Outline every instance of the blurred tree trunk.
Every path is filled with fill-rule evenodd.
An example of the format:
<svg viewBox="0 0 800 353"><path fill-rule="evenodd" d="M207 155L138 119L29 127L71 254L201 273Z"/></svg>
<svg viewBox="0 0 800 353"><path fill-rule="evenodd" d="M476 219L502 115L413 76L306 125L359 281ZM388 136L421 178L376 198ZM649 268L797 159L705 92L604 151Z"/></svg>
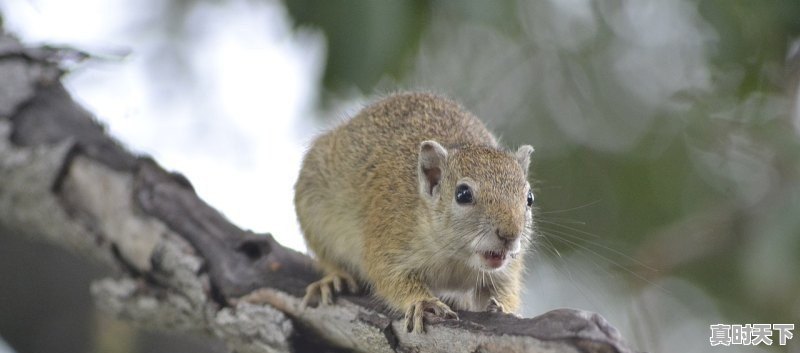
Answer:
<svg viewBox="0 0 800 353"><path fill-rule="evenodd" d="M162 331L201 332L217 337L236 352L336 351L343 347L350 350L377 352L412 351L441 352L466 351L499 352L629 352L616 330L596 314L574 310L555 310L530 320L503 314L460 312L461 320L431 325L426 336L407 334L399 317L391 316L366 297L343 296L333 307L301 309L299 305L305 286L318 277L309 258L280 245L269 235L259 235L243 231L197 197L188 180L179 174L167 172L149 158L133 155L108 136L92 116L73 101L60 82L59 62L84 58L84 54L69 49L25 48L10 36L1 35L0 48L0 233L53 243L116 273L116 278L96 279L90 289L100 307L143 328Z"/></svg>

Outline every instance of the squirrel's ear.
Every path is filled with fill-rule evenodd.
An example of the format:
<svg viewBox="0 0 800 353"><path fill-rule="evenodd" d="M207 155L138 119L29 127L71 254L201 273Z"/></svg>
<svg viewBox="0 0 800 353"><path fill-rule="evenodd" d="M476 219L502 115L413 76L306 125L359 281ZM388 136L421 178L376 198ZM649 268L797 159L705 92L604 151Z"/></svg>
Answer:
<svg viewBox="0 0 800 353"><path fill-rule="evenodd" d="M437 187L441 180L444 167L446 162L447 150L437 142L432 140L421 142L418 159L418 173L420 193L429 197L433 196L435 191L439 191Z"/></svg>
<svg viewBox="0 0 800 353"><path fill-rule="evenodd" d="M516 159L522 168L526 176L528 175L528 170L530 163L530 157L534 149L531 145L523 145L518 148L515 154Z"/></svg>

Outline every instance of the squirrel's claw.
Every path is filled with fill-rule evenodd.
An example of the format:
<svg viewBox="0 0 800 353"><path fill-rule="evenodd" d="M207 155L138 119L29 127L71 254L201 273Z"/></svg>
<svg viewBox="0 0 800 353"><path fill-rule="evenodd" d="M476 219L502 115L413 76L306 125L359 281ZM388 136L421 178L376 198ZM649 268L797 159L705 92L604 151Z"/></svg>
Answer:
<svg viewBox="0 0 800 353"><path fill-rule="evenodd" d="M306 293L301 303L302 308L308 307L310 304L331 305L333 304L334 295L343 292L342 283L344 281L346 285L346 290L350 293L355 294L359 292L359 287L356 281L351 275L341 272L327 274L321 279L306 286Z"/></svg>
<svg viewBox="0 0 800 353"><path fill-rule="evenodd" d="M503 313L507 312L504 307L500 302L498 302L496 298L492 297L491 297L487 306L486 309L487 312L496 312Z"/></svg>
<svg viewBox="0 0 800 353"><path fill-rule="evenodd" d="M425 322L431 323L435 322L439 322L445 319L458 319L458 315L447 305L436 298L420 300L409 306L405 314L405 324L408 332L419 333L425 332Z"/></svg>

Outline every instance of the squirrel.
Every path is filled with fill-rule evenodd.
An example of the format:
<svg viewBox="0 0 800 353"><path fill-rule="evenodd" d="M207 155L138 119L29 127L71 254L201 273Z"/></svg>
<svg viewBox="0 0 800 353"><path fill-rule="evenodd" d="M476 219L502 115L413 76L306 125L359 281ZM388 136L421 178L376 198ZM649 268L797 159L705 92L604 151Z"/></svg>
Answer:
<svg viewBox="0 0 800 353"><path fill-rule="evenodd" d="M363 285L385 302L394 313L403 313L408 332L425 332L425 324L458 317L454 310L516 313L519 308L524 253L531 241L533 195L527 178L532 146L524 145L514 152L501 150L496 139L476 117L451 100L429 93L406 92L390 95L366 107L354 117L315 139L306 154L295 187L295 206L302 233L324 274L323 278L307 286L302 307L315 303L331 305L335 294L345 291L357 293Z"/></svg>

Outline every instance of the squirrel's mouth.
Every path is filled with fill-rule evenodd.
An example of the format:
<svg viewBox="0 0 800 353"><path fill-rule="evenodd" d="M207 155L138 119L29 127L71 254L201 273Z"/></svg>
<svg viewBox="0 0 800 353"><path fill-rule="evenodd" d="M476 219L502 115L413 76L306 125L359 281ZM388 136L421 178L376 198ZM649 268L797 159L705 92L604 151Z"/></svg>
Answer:
<svg viewBox="0 0 800 353"><path fill-rule="evenodd" d="M504 250L498 251L485 251L481 253L484 261L488 266L494 269L497 269L503 266L507 259L508 255L508 251Z"/></svg>

